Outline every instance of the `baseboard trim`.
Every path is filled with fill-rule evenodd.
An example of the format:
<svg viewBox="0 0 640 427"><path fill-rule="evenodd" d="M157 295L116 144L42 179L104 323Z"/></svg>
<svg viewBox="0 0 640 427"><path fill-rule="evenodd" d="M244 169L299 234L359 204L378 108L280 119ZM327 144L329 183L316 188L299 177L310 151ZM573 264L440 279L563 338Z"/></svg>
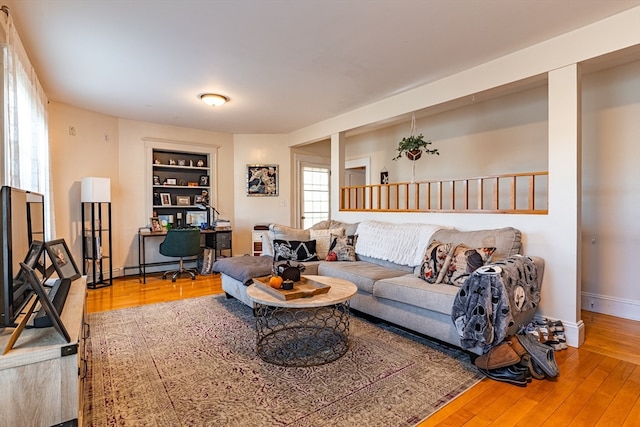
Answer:
<svg viewBox="0 0 640 427"><path fill-rule="evenodd" d="M640 301L602 295L586 292L581 292L581 306L583 310L599 313L636 321L640 321Z"/></svg>

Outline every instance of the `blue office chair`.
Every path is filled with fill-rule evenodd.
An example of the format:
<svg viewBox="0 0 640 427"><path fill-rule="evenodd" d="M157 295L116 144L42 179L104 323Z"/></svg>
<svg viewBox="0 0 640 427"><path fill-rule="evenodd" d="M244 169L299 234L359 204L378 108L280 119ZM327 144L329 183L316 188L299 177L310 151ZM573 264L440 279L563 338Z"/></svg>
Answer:
<svg viewBox="0 0 640 427"><path fill-rule="evenodd" d="M160 245L159 251L162 255L172 257L180 257L178 269L164 272L161 278L166 279L167 275L172 274L172 283L183 273L189 273L194 281L197 270L184 268L184 257L189 257L198 255L201 249L200 244L200 230L196 228L191 229L170 229L167 234L164 240Z"/></svg>

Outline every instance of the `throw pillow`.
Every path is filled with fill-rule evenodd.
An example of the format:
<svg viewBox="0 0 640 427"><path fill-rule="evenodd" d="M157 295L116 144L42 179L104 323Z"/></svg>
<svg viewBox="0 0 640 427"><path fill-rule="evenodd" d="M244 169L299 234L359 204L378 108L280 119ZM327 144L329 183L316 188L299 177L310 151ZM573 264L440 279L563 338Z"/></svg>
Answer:
<svg viewBox="0 0 640 427"><path fill-rule="evenodd" d="M306 261L317 261L318 259L316 251L316 244L315 240L306 241L284 240L276 239L273 241L274 255L274 260L277 261L288 260L305 262Z"/></svg>
<svg viewBox="0 0 640 427"><path fill-rule="evenodd" d="M468 276L478 268L490 262L493 255L496 249L495 247L481 248L472 249L462 244L455 247L451 254L451 259L445 276L441 282L457 286L462 286Z"/></svg>
<svg viewBox="0 0 640 427"><path fill-rule="evenodd" d="M335 229L320 229L322 230L311 229L309 230L310 236L310 240L316 240L316 249L317 255L319 259L323 259L327 256L329 249L332 242L332 235L339 236L344 236L344 228L337 228Z"/></svg>
<svg viewBox="0 0 640 427"><path fill-rule="evenodd" d="M442 280L447 269L446 262L453 248L452 243L442 243L437 241L433 241L426 250L419 272L419 277L424 280L430 283L440 283L438 279Z"/></svg>
<svg viewBox="0 0 640 427"><path fill-rule="evenodd" d="M357 239L357 235L345 236L339 236L331 235L332 242L327 257L325 257L325 261L356 261L355 244Z"/></svg>

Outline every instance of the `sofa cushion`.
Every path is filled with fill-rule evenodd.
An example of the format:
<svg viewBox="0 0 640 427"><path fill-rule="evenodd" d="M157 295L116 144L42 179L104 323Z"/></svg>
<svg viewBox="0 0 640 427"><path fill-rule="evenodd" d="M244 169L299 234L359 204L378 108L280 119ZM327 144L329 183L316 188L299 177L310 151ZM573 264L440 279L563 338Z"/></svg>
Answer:
<svg viewBox="0 0 640 427"><path fill-rule="evenodd" d="M318 267L318 274L328 276L344 279L353 282L357 287L360 292L372 293L374 283L378 280L403 275L407 273L399 270L386 268L379 265L361 261L342 263L334 262L327 262L321 263Z"/></svg>
<svg viewBox="0 0 640 427"><path fill-rule="evenodd" d="M441 283L447 269L446 263L450 258L450 254L453 248L452 243L443 243L434 240L430 244L426 251L422 262L419 269L416 269L417 276L429 283Z"/></svg>
<svg viewBox="0 0 640 427"><path fill-rule="evenodd" d="M357 235L353 236L332 236L332 241L329 250L329 254L326 258L327 261L348 261L352 262L356 261L355 247L355 243L357 240Z"/></svg>
<svg viewBox="0 0 640 427"><path fill-rule="evenodd" d="M345 232L343 233L346 235L354 235L357 231L358 223L346 223L338 221L333 220L329 219L331 220L327 220L319 222L310 227L309 230L316 230L331 229L344 228Z"/></svg>
<svg viewBox="0 0 640 427"><path fill-rule="evenodd" d="M495 252L495 248L479 248L473 249L463 245L457 245L450 253L448 265L445 272L444 278L440 282L461 287L464 282L475 270L484 265L491 262L493 253Z"/></svg>
<svg viewBox="0 0 640 427"><path fill-rule="evenodd" d="M318 259L316 251L316 244L315 240L307 241L285 240L275 239L273 243L274 251L274 260L277 261L289 260L296 261L317 261Z"/></svg>
<svg viewBox="0 0 640 427"><path fill-rule="evenodd" d="M521 231L511 227L505 227L507 228L472 231L461 231L453 229L441 229L435 232L430 240L449 243L456 245L463 244L470 248L495 247L496 249L492 257L493 261L503 259L516 254L521 254L522 248Z"/></svg>
<svg viewBox="0 0 640 427"><path fill-rule="evenodd" d="M262 254L273 256L274 254L273 243L275 239L283 240L310 241L310 235L309 230L303 230L287 226L276 224L270 224L267 232L262 234Z"/></svg>
<svg viewBox="0 0 640 427"><path fill-rule="evenodd" d="M333 236L344 236L344 228L327 229L323 229L317 230L313 228L309 230L310 235L310 239L316 241L316 249L317 255L319 259L325 259L329 250L329 248L332 244Z"/></svg>
<svg viewBox="0 0 640 427"><path fill-rule="evenodd" d="M450 315L453 304L459 288L445 284L433 284L426 282L412 274L406 274L396 277L388 278L377 281L373 287L373 296L411 305L443 314Z"/></svg>

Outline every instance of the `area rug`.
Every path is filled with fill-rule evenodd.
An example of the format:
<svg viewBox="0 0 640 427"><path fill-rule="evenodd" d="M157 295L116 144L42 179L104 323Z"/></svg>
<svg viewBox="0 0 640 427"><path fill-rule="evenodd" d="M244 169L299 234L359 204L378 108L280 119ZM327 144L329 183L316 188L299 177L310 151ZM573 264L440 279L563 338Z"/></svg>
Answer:
<svg viewBox="0 0 640 427"><path fill-rule="evenodd" d="M343 357L329 364L306 368L287 368L263 362L256 354L254 320L251 309L238 301L221 296L209 296L178 301L92 314L89 319L91 332L87 344L88 373L85 385L84 426L400 426L415 425L482 379L465 354L391 327L373 323L351 316L349 349Z"/></svg>

